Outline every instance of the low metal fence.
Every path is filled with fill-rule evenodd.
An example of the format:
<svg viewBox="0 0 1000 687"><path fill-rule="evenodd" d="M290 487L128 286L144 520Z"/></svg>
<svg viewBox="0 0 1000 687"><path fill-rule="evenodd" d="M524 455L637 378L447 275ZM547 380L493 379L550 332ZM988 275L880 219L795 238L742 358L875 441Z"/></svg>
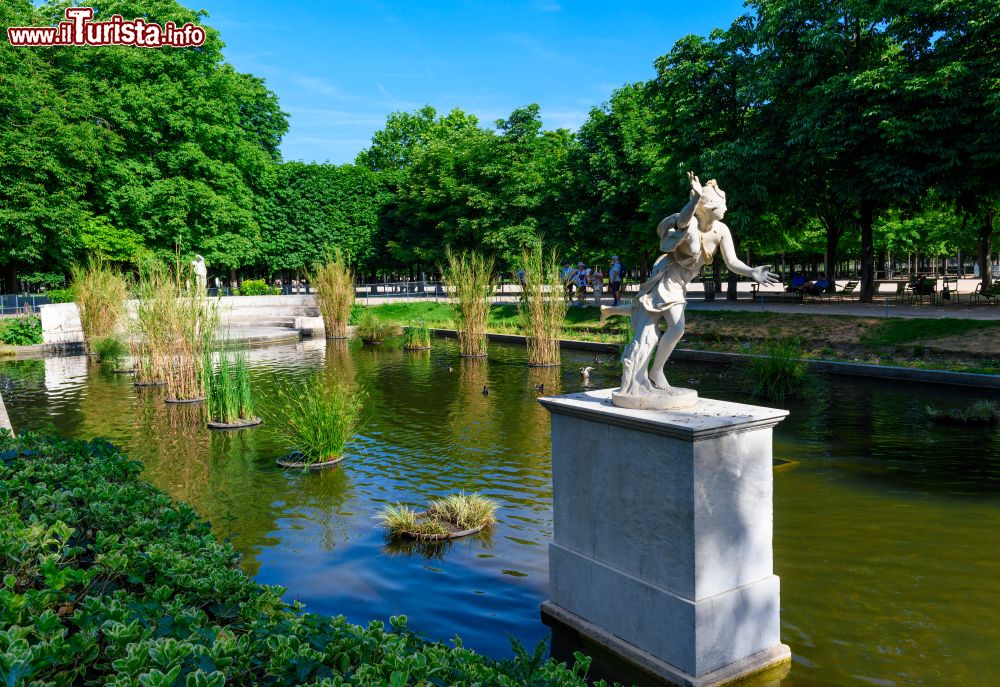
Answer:
<svg viewBox="0 0 1000 687"><path fill-rule="evenodd" d="M40 306L51 302L47 295L43 294L6 294L0 295L0 315L9 315L27 312L37 313Z"/></svg>

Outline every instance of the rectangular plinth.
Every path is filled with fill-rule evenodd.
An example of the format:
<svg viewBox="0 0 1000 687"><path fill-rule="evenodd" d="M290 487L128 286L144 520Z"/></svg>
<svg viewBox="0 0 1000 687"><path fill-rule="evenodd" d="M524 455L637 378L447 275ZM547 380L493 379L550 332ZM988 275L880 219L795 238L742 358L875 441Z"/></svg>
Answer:
<svg viewBox="0 0 1000 687"><path fill-rule="evenodd" d="M552 413L554 539L550 549L550 580L553 603L695 677L779 645L779 584L772 563L772 427L787 415L787 411L705 399L683 411L647 411L617 408L610 403L611 389L540 400Z"/></svg>
<svg viewBox="0 0 1000 687"><path fill-rule="evenodd" d="M771 575L747 585L698 601L679 596L553 543L550 547L551 599L553 603L582 617L633 645L694 676L711 672L743 658L780 644L779 609L779 577Z"/></svg>

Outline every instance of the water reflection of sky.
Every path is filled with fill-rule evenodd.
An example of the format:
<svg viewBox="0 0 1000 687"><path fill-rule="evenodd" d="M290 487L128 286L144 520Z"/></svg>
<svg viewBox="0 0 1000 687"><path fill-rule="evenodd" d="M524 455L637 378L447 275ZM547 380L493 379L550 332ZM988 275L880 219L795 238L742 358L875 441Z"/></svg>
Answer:
<svg viewBox="0 0 1000 687"><path fill-rule="evenodd" d="M431 353L408 353L393 348L367 349L339 342L312 341L251 351L253 382L260 403L268 404L273 387L315 372L366 388L371 400L364 428L338 469L308 474L281 471L272 462L287 449L263 426L230 434L207 431L200 407L164 405L162 389L135 389L128 377L103 371L82 357L0 363L0 382L12 421L19 430L53 428L65 436L107 436L144 463L147 478L177 498L187 500L245 555L244 567L262 582L282 585L314 611L346 615L354 623L406 613L412 627L437 640L460 635L468 646L499 656L509 655L507 633L529 644L548 634L539 619L539 605L547 596L547 547L552 530L548 416L535 397L579 389L579 367L593 363L593 354L567 353L561 369L527 369L521 348L494 345L489 362L459 359L451 342L439 341ZM995 573L1000 527L1000 440L995 429L941 428L924 419L925 405L961 406L981 396L968 390L833 378L813 381L775 432L775 455L794 462L775 472L775 567L782 579L783 633L796 658L785 687L867 683L937 685L980 684L996 671L994 650L1000 635L993 618L1000 605L1000 580ZM431 497L458 490L479 491L502 503L496 531L439 546L403 547L389 545L371 517L383 504L399 501L419 505ZM667 373L676 384L694 385L703 396L746 402L736 368L671 363ZM598 364L590 379L597 386L614 386L617 367Z"/></svg>

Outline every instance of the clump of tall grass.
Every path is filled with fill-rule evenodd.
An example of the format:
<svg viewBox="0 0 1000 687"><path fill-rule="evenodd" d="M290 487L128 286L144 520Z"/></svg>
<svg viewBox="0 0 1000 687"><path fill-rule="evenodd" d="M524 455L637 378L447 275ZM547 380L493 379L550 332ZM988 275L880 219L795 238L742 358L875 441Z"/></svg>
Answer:
<svg viewBox="0 0 1000 687"><path fill-rule="evenodd" d="M207 390L210 421L215 424L232 425L256 423L257 419L254 415L254 407L246 355L245 351L232 349L224 345L220 353L218 366L209 368Z"/></svg>
<svg viewBox="0 0 1000 687"><path fill-rule="evenodd" d="M135 291L136 297L133 316L129 320L129 333L128 342L133 362L134 382L140 386L165 384L168 374L168 347L171 336L168 326L169 314L174 307L172 301L177 298L177 287L163 263L151 257L139 262Z"/></svg>
<svg viewBox="0 0 1000 687"><path fill-rule="evenodd" d="M376 518L389 532L391 537L409 537L420 540L446 539L460 533L467 533L493 525L496 521L495 515L498 504L493 500L474 494L461 493L430 501L426 511L419 512L403 504L388 505L379 512Z"/></svg>
<svg viewBox="0 0 1000 687"><path fill-rule="evenodd" d="M406 350L425 350L431 348L431 332L424 322L412 323L405 329L403 336L403 348Z"/></svg>
<svg viewBox="0 0 1000 687"><path fill-rule="evenodd" d="M340 457L347 443L352 439L360 425L367 395L362 390L352 390L340 381L326 381L319 376L314 376L304 383L284 383L277 385L272 404L262 413L269 424L295 454L294 462L300 462L305 465L328 462Z"/></svg>
<svg viewBox="0 0 1000 687"><path fill-rule="evenodd" d="M75 265L71 268L73 288L86 344L91 349L98 340L115 334L125 312L125 302L128 297L128 285L125 277L116 271L100 257L91 257L85 266Z"/></svg>
<svg viewBox="0 0 1000 687"><path fill-rule="evenodd" d="M196 288L178 286L175 297L165 299L163 313L165 366L168 401L192 401L206 398L206 381L211 373L211 361L210 352L214 346L219 325L219 316L216 304L211 302ZM197 283L192 279L187 283Z"/></svg>
<svg viewBox="0 0 1000 687"><path fill-rule="evenodd" d="M768 341L764 346L763 355L750 358L745 368L745 373L751 395L777 401L795 395L807 371L807 363L802 359L803 351L799 340L794 337Z"/></svg>
<svg viewBox="0 0 1000 687"><path fill-rule="evenodd" d="M327 338L346 338L351 311L355 296L354 275L342 252L338 249L323 263L316 265L310 280L316 292L317 303L324 320L325 329Z"/></svg>
<svg viewBox="0 0 1000 687"><path fill-rule="evenodd" d="M99 338L94 342L93 349L101 363L112 363L116 365L123 361L128 351L128 348L121 338L116 335Z"/></svg>
<svg viewBox="0 0 1000 687"><path fill-rule="evenodd" d="M522 254L522 268L524 272L524 297L519 306L523 330L527 340L528 364L534 366L558 365L560 361L559 337L565 320L568 304L563 295L563 287L557 255L554 250L548 256L540 244Z"/></svg>
<svg viewBox="0 0 1000 687"><path fill-rule="evenodd" d="M995 402L984 400L979 400L964 408L945 410L927 406L926 411L929 418L935 422L943 424L972 425L986 425L1000 423L1000 406Z"/></svg>
<svg viewBox="0 0 1000 687"><path fill-rule="evenodd" d="M380 318L372 311L366 310L361 316L355 328L355 333L364 342L370 344L380 344L397 332L397 328L393 323L385 321Z"/></svg>
<svg viewBox="0 0 1000 687"><path fill-rule="evenodd" d="M457 328L461 355L469 357L482 357L487 355L487 341L486 332L494 289L493 274L493 259L474 252L453 252L450 247L446 249L447 264L441 268L448 291L448 295L455 300Z"/></svg>

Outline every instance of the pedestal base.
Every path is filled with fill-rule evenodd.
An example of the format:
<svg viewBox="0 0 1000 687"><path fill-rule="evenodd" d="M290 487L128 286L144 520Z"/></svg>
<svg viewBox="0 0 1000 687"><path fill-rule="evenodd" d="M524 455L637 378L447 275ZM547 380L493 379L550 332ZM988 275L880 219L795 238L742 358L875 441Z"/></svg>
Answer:
<svg viewBox="0 0 1000 687"><path fill-rule="evenodd" d="M654 393L646 395L627 395L615 390L612 394L612 404L621 408L641 410L673 410L692 407L698 404L698 397L697 390L673 387L665 390L659 390Z"/></svg>
<svg viewBox="0 0 1000 687"><path fill-rule="evenodd" d="M593 657L592 669L588 675L590 679L610 678L615 680L641 684L664 683L678 687L717 687L738 682L743 687L777 687L790 671L791 656L790 647L781 643L701 676L692 676L600 627L547 600L541 607L542 621L553 629L553 655L558 644L555 637L568 633L575 635L571 642L573 646L587 645L584 652ZM637 679L633 671L649 677L653 680ZM571 657L555 656L559 660L571 660ZM622 661L629 666L623 670Z"/></svg>

